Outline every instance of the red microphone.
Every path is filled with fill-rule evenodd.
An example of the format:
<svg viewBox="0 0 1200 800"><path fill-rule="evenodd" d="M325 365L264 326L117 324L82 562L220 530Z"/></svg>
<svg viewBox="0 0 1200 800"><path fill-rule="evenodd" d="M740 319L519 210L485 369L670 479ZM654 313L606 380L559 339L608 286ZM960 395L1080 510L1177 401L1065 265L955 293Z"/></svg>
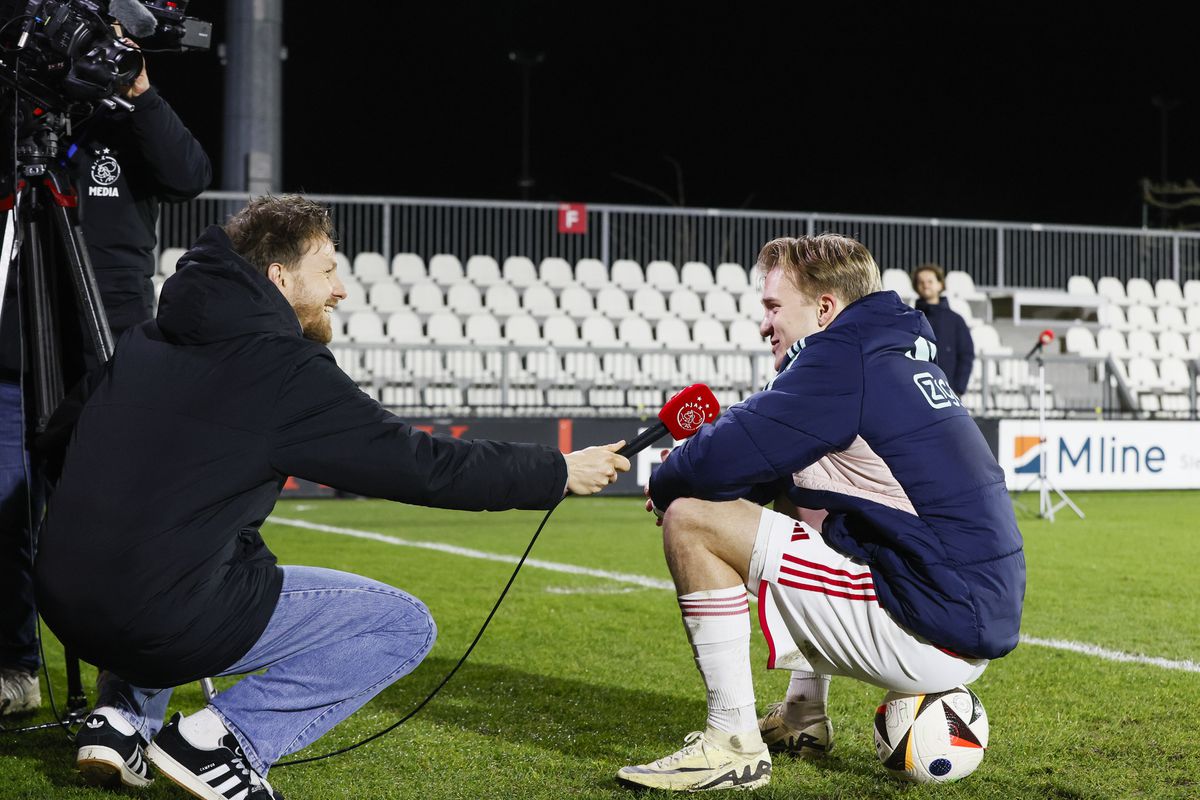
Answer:
<svg viewBox="0 0 1200 800"><path fill-rule="evenodd" d="M704 423L712 422L719 415L719 404L712 391L705 384L694 384L683 389L668 400L657 415L659 422L642 432L617 452L621 455L629 457L643 450L668 432L677 440L688 438L696 433Z"/></svg>
<svg viewBox="0 0 1200 800"><path fill-rule="evenodd" d="M1036 353L1040 352L1044 345L1051 343L1056 338L1054 333L1051 329L1046 329L1039 334L1038 341L1029 352L1025 358L1028 360Z"/></svg>

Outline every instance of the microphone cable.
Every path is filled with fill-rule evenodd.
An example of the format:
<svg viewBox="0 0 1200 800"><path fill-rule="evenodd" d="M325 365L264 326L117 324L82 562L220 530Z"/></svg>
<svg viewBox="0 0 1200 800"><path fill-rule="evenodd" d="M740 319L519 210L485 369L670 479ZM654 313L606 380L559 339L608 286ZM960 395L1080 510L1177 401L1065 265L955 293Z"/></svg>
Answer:
<svg viewBox="0 0 1200 800"><path fill-rule="evenodd" d="M561 501L546 513L491 610L476 635L459 660L427 696L403 717L391 725L349 746L320 755L277 763L271 767L275 769L315 762L343 754L362 746L392 731L406 722L420 711L438 694L465 662L483 635L495 615L549 519Z"/></svg>

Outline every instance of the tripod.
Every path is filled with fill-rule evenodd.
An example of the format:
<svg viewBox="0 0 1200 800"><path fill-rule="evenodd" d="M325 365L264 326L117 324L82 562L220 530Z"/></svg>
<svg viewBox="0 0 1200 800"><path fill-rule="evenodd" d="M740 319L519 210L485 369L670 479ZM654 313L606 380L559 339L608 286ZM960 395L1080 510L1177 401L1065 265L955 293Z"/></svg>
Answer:
<svg viewBox="0 0 1200 800"><path fill-rule="evenodd" d="M1047 474L1047 460L1045 426L1046 402L1045 379L1045 367L1042 349L1045 343L1043 336L1026 358L1035 357L1038 370L1039 402L1039 416L1038 427L1039 469L1038 476L1021 492L1027 492L1035 486L1039 486L1039 516L1054 521L1055 513L1064 506L1069 506L1082 520L1086 516L1069 497L1052 483ZM1050 492L1056 493L1061 499L1058 503L1054 503Z"/></svg>
<svg viewBox="0 0 1200 800"><path fill-rule="evenodd" d="M5 248L0 269L0 290L11 272L16 281L16 311L26 369L21 371L31 377L35 435L44 432L68 385L83 373L82 354L73 354L70 364L63 344L82 345L86 339L99 363L111 357L113 341L78 219L77 196L69 175L60 162L61 137L68 121L61 115L45 111L24 117L28 133L17 142L13 162L15 173L7 171L3 185L7 192L0 200L0 211L6 214ZM67 649L65 654L68 685L65 724L77 723L84 717L89 704L81 682L79 660ZM40 520L30 519L31 538ZM59 725L53 722L33 729Z"/></svg>

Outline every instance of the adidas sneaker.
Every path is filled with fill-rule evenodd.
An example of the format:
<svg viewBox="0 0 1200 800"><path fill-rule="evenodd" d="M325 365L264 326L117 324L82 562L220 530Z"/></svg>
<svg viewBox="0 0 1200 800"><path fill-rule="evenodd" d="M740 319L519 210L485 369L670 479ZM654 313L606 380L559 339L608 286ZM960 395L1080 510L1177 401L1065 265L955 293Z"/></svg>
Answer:
<svg viewBox="0 0 1200 800"><path fill-rule="evenodd" d="M179 730L180 713L176 713L148 747L146 756L161 773L196 797L208 800L283 800L282 794L272 788L267 781L256 773L246 760L240 745L232 734L226 734L218 746L212 749L199 748L189 743Z"/></svg>
<svg viewBox="0 0 1200 800"><path fill-rule="evenodd" d="M90 785L115 787L119 785L136 788L143 787L152 782L144 751L144 741L138 733L124 734L116 728L102 710L98 709L87 717L74 739L77 747L76 766L84 781Z"/></svg>
<svg viewBox="0 0 1200 800"><path fill-rule="evenodd" d="M0 668L0 715L16 714L37 710L41 705L41 696L38 675L32 671L10 668Z"/></svg>

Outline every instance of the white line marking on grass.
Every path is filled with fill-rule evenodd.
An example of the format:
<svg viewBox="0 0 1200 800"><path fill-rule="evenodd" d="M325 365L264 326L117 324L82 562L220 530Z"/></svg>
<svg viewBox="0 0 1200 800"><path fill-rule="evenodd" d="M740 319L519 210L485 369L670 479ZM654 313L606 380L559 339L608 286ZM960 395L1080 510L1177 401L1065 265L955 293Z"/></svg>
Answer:
<svg viewBox="0 0 1200 800"><path fill-rule="evenodd" d="M1162 658L1111 650L1090 644L1056 639L1045 639L1022 634L1020 638L1021 643L1080 653L1116 662L1145 664L1175 670L1200 673L1200 664L1189 660L1175 661Z"/></svg>
<svg viewBox="0 0 1200 800"><path fill-rule="evenodd" d="M625 594L641 591L641 588L629 587L576 587L552 586L545 589L546 593L561 595L602 595Z"/></svg>
<svg viewBox="0 0 1200 800"><path fill-rule="evenodd" d="M432 550L455 555L516 565L519 557L482 551L434 542L407 540L374 532L358 530L272 516L268 521L276 524L382 542L388 544ZM1200 673L1200 664L1189 660L1178 661L1111 650L1092 644L1022 635L1020 641L1025 644L1079 653L1115 662L1145 664L1173 670ZM563 573L590 576L647 588L675 590L671 581L626 573L621 573L535 559L526 559L527 566ZM580 591L596 594L606 593L601 590L592 589ZM547 591L567 593L559 589L548 589Z"/></svg>
<svg viewBox="0 0 1200 800"><path fill-rule="evenodd" d="M466 557L511 564L517 564L520 557L493 553L439 543L409 540L368 531L364 531L271 516L268 521L272 523L371 540L397 545L432 550ZM563 573L591 576L648 588L674 590L672 581L632 574L615 572L529 558L524 563L528 566Z"/></svg>

